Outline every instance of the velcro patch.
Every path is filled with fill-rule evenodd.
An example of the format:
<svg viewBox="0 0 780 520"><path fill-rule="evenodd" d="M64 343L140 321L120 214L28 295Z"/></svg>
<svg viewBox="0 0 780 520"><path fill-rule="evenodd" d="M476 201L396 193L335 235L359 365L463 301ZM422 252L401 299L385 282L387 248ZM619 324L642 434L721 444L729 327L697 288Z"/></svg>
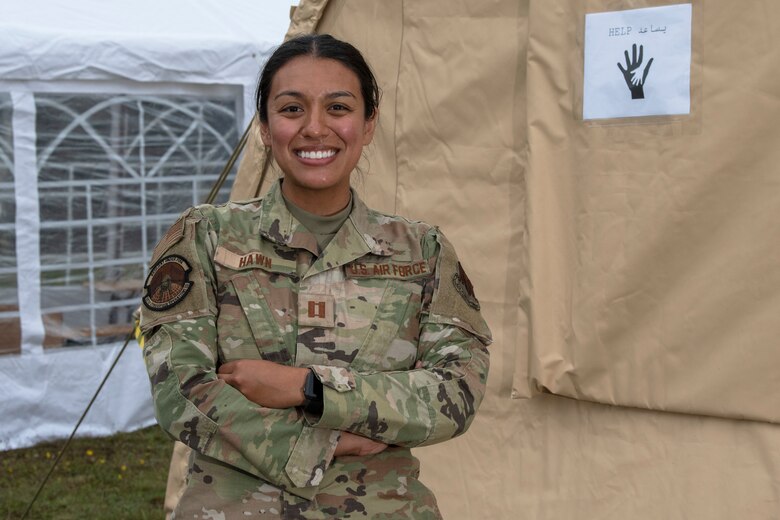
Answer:
<svg viewBox="0 0 780 520"><path fill-rule="evenodd" d="M454 249L449 241L440 233L437 237L440 247L436 272L436 285L432 298L430 310L430 319L439 323L447 323L455 325L469 331L474 334L487 346L492 340L490 331L480 312L480 305L474 293L474 289L458 259Z"/></svg>
<svg viewBox="0 0 780 520"><path fill-rule="evenodd" d="M169 255L156 262L151 269L144 285L143 303L149 310L160 311L170 309L182 301L192 288L193 282L188 279L191 267L185 259L178 255Z"/></svg>
<svg viewBox="0 0 780 520"><path fill-rule="evenodd" d="M222 266L238 271L248 269L260 269L271 272L289 274L295 274L297 270L297 266L295 258L285 258L272 252L265 251L254 249L238 253L230 250L221 245L215 250L214 261Z"/></svg>
<svg viewBox="0 0 780 520"><path fill-rule="evenodd" d="M176 243L183 238L185 230L184 221L184 217L180 217L169 229L163 238L158 243L155 247L152 254L152 262L156 261L160 256Z"/></svg>
<svg viewBox="0 0 780 520"><path fill-rule="evenodd" d="M463 269L461 263L457 261L457 270L452 276L452 282L456 290L470 307L476 310L480 310L480 305L475 295L473 285Z"/></svg>
<svg viewBox="0 0 780 520"><path fill-rule="evenodd" d="M300 293L298 299L298 321L299 325L310 327L320 327L331 328L335 326L335 301L333 295L311 294Z"/></svg>
<svg viewBox="0 0 780 520"><path fill-rule="evenodd" d="M345 273L347 278L381 278L402 279L406 280L420 278L431 274L431 270L428 263L424 260L408 263L386 262L352 262L345 267Z"/></svg>
<svg viewBox="0 0 780 520"><path fill-rule="evenodd" d="M273 259L260 252L251 252L243 254L239 254L231 251L221 246L216 249L214 261L235 270L260 267L269 270L273 269Z"/></svg>

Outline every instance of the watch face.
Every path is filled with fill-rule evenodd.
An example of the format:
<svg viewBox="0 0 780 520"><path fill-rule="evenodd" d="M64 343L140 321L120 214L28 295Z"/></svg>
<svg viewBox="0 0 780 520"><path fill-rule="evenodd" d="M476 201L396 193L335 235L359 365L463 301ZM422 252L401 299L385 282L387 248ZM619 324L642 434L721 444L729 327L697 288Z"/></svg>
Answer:
<svg viewBox="0 0 780 520"><path fill-rule="evenodd" d="M306 378L303 389L304 396L305 400L302 406L305 412L315 414L321 414L323 410L322 384L316 376L313 370L310 369L310 371Z"/></svg>
<svg viewBox="0 0 780 520"><path fill-rule="evenodd" d="M318 395L317 397L315 390L315 383L314 385L315 378L314 371L310 370L306 378L303 390L304 397L307 401L311 401L317 399Z"/></svg>

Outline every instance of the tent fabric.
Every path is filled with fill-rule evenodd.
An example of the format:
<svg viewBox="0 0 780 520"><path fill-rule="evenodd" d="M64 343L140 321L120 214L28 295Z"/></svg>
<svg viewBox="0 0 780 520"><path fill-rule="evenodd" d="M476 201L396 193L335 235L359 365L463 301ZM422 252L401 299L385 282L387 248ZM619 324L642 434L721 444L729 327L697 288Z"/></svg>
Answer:
<svg viewBox="0 0 780 520"><path fill-rule="evenodd" d="M553 30L532 34L529 46L529 140L534 143L529 152L529 243L533 310L533 335L529 370L533 384L555 394L599 402L680 412L777 422L780 417L780 380L774 367L778 357L774 344L780 332L778 290L780 279L777 244L767 237L780 221L776 169L780 131L773 122L780 113L775 84L778 77L767 68L779 58L771 46L769 21L780 15L777 5L766 2L741 8L729 3L694 4L694 49L692 71L700 76L690 116L625 121L613 120L584 122L571 98L557 96L550 86L581 83L581 68L571 57L583 51L574 29L588 11L614 10L613 2L593 1L560 4L560 9L537 8L532 19ZM570 53L554 61L546 50L566 48ZM632 7L660 4L631 2Z"/></svg>
<svg viewBox="0 0 780 520"><path fill-rule="evenodd" d="M124 79L136 82L163 82L217 84L235 84L245 87L245 121L249 121L253 112L253 87L260 65L273 46L278 45L289 22L289 2L283 0L259 4L248 0L186 2L182 0L162 2L143 0L127 5L91 0L72 2L61 0L44 0L31 3L17 1L4 3L0 27L0 77L4 80L65 80L106 81Z"/></svg>
<svg viewBox="0 0 780 520"><path fill-rule="evenodd" d="M0 410L5 418L0 429L0 451L23 448L44 441L68 437L120 350L121 344L93 347L79 347L52 350L40 355L6 355L0 357L0 372L6 385L6 397L0 405ZM130 431L155 424L148 387L148 378L138 346L133 342L127 348L77 432L81 436L103 436L122 431Z"/></svg>
<svg viewBox="0 0 780 520"><path fill-rule="evenodd" d="M253 113L254 87L261 62L282 39L289 22L289 2L214 1L117 4L87 0L45 0L32 3L6 2L0 20L0 319L5 332L0 338L0 374L9 390L0 404L0 414L7 418L0 427L0 450L20 448L69 434L130 330L148 258L155 243L182 210L202 201ZM130 346L79 430L81 435L102 435L154 424L148 380L139 351Z"/></svg>
<svg viewBox="0 0 780 520"><path fill-rule="evenodd" d="M745 518L768 520L777 518L779 507L777 463L780 457L777 427L772 424L611 406L544 394L530 399L505 399L491 395L483 402L477 419L465 436L440 445L414 450L422 465L421 480L433 490L446 520L467 520L476 518L554 520L569 518L589 520L727 520Z"/></svg>
<svg viewBox="0 0 780 520"><path fill-rule="evenodd" d="M285 40L299 34L309 34L315 32L317 26L328 4L328 0L311 0L292 8L289 28L285 36Z"/></svg>
<svg viewBox="0 0 780 520"><path fill-rule="evenodd" d="M778 221L776 198L776 80L778 7L768 0L742 5L725 0L693 1L690 115L582 121L584 30L586 14L680 4L656 0L392 1L329 0L315 29L350 41L365 53L384 91L376 137L367 155L368 173L355 177L356 190L375 207L439 225L453 242L473 283L495 337L487 396L469 433L451 442L414 451L422 462L422 480L436 491L445 518L603 518L608 519L775 518L780 505L777 489L778 440L773 346L778 270L771 233ZM236 183L258 174L246 165Z"/></svg>

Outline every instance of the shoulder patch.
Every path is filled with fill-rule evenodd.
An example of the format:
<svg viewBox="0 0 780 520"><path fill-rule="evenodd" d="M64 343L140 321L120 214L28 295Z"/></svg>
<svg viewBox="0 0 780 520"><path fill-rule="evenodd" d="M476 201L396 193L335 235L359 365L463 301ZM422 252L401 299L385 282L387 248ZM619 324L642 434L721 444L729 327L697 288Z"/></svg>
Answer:
<svg viewBox="0 0 780 520"><path fill-rule="evenodd" d="M162 311L172 308L184 299L192 288L193 282L189 280L191 268L187 260L178 255L169 255L156 262L151 269L144 285L143 305L154 311Z"/></svg>
<svg viewBox="0 0 780 520"><path fill-rule="evenodd" d="M452 276L451 280L456 290L468 305L475 310L480 310L480 305L475 295L473 285L463 269L461 263L457 262L456 272Z"/></svg>
<svg viewBox="0 0 780 520"><path fill-rule="evenodd" d="M154 262L165 252L183 238L185 230L184 221L184 216L181 216L169 229L167 232L154 248L151 261Z"/></svg>
<svg viewBox="0 0 780 520"><path fill-rule="evenodd" d="M438 231L435 236L439 246L435 277L435 285L430 308L430 319L435 322L452 324L467 330L475 335L486 345L492 341L490 330L480 312L480 305L475 295L473 286L463 268L451 243Z"/></svg>

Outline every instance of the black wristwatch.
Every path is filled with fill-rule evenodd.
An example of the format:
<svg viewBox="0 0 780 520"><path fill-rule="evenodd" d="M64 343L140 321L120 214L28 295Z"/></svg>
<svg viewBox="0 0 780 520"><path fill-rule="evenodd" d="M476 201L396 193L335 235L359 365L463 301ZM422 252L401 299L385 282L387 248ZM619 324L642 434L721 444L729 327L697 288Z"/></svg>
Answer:
<svg viewBox="0 0 780 520"><path fill-rule="evenodd" d="M316 376L313 370L310 368L303 386L304 401L302 405L303 410L308 413L317 415L321 415L323 410L323 386L321 382Z"/></svg>

